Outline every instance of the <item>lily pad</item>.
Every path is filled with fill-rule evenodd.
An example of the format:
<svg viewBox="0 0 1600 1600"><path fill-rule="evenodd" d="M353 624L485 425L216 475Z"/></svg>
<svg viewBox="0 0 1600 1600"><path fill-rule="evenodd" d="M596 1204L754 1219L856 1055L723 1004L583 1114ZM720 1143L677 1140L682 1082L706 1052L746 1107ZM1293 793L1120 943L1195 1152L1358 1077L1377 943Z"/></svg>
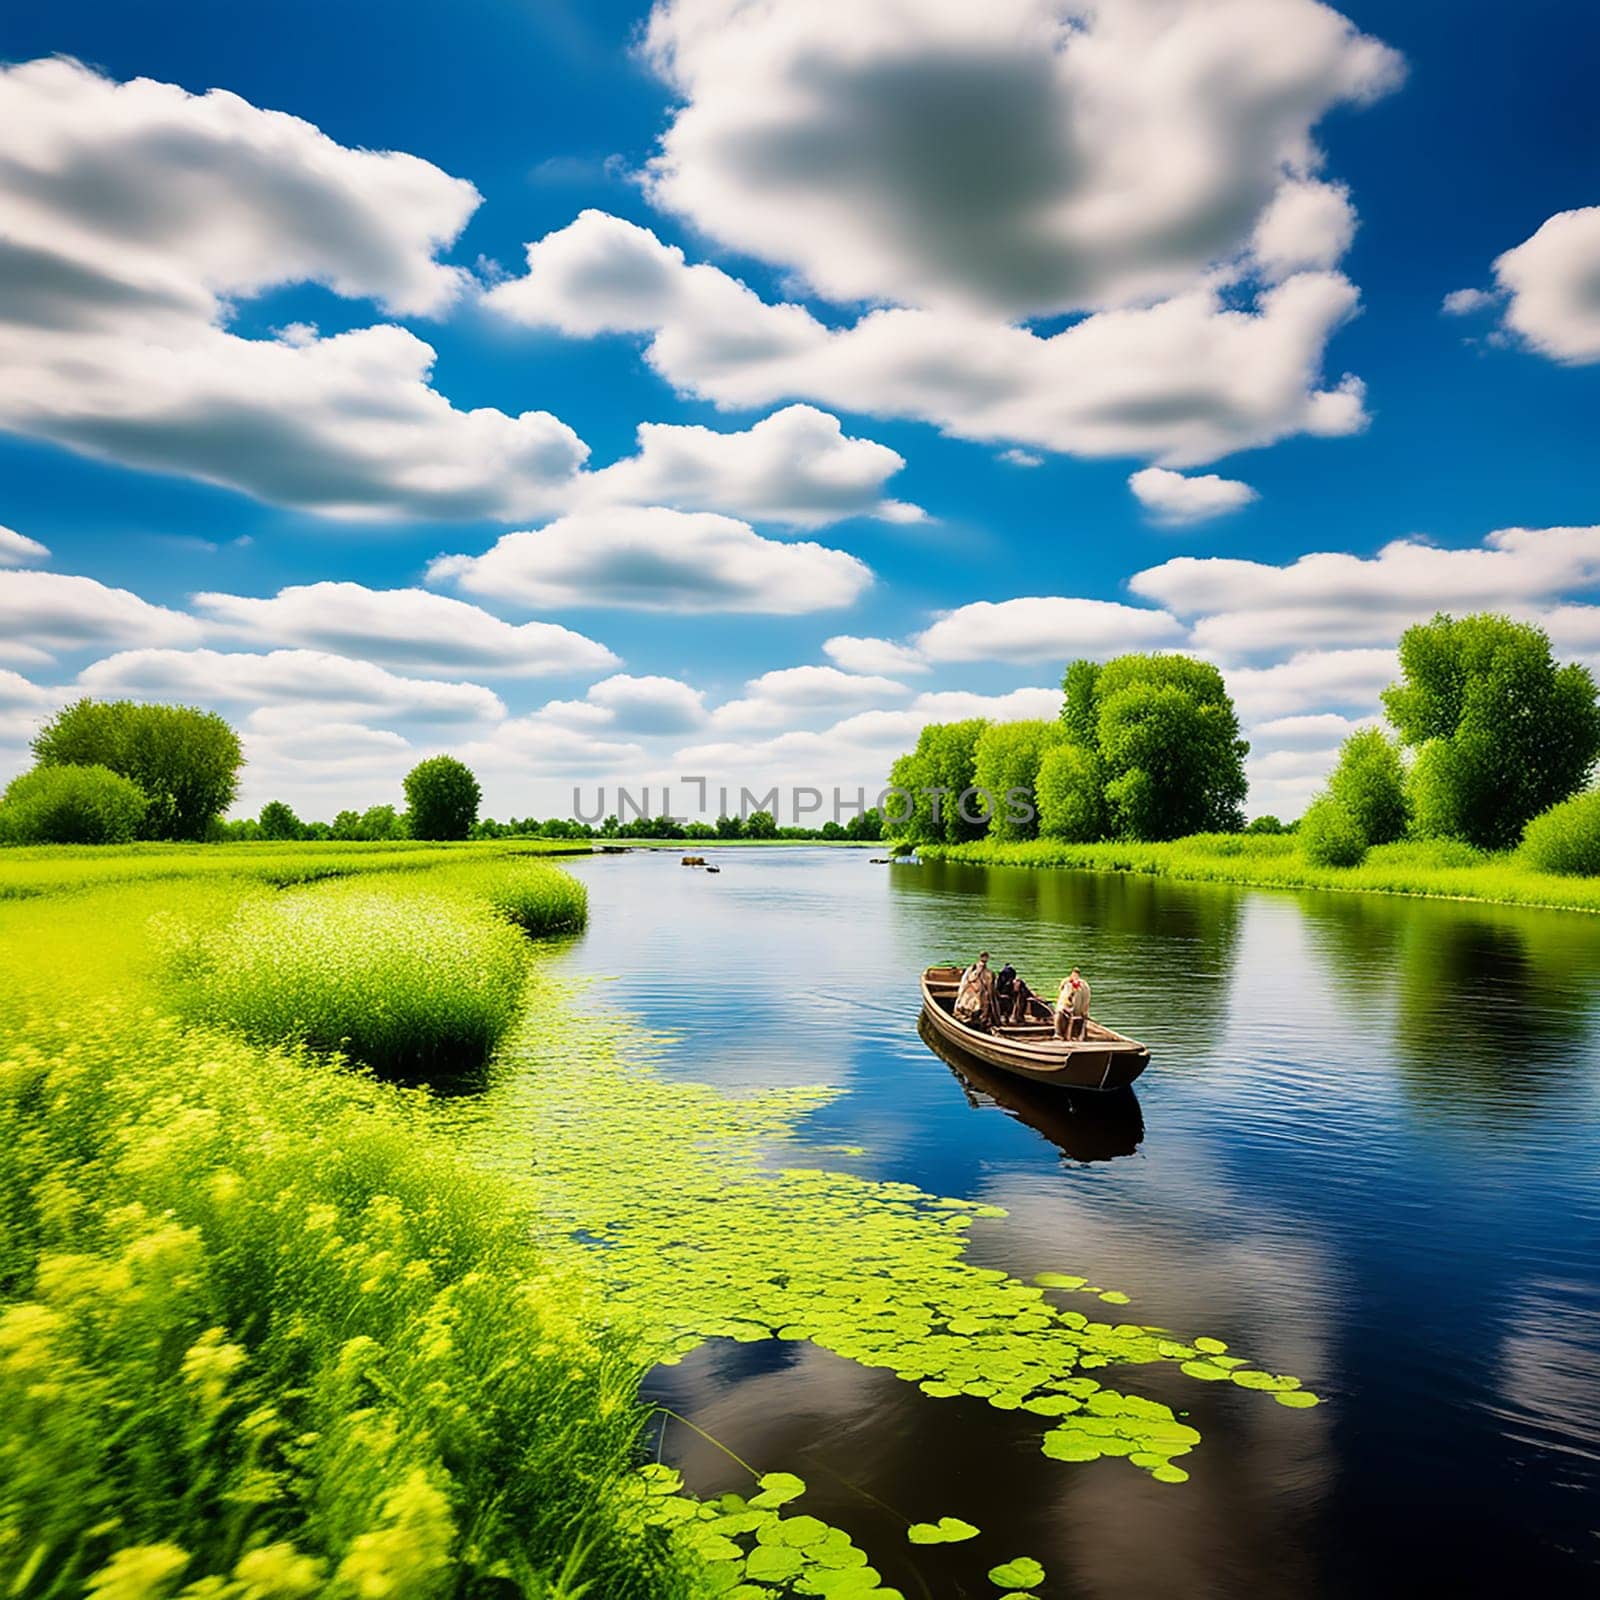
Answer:
<svg viewBox="0 0 1600 1600"><path fill-rule="evenodd" d="M919 1522L910 1525L907 1536L910 1543L917 1545L931 1545L963 1542L977 1536L980 1531L977 1527L956 1517L942 1516L937 1523Z"/></svg>
<svg viewBox="0 0 1600 1600"><path fill-rule="evenodd" d="M1020 1556L991 1568L988 1573L989 1580L997 1586L1006 1589L1030 1588L1043 1582L1045 1577L1045 1569L1037 1559L1027 1556Z"/></svg>

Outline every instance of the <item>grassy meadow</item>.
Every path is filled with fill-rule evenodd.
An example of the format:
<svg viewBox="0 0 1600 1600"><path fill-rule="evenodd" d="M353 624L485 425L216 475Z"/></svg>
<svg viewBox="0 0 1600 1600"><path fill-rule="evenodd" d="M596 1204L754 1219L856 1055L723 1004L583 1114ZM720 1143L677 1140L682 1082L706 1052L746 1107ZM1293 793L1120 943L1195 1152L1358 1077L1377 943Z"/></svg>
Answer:
<svg viewBox="0 0 1600 1600"><path fill-rule="evenodd" d="M1006 843L984 840L959 845L921 844L915 852L923 859L1001 865L1130 873L1254 886L1399 894L1600 912L1600 879L1537 871L1515 853L1482 852L1456 841L1412 841L1372 847L1360 865L1347 868L1316 866L1306 860L1294 835L1201 834L1165 843L1113 842L1078 844L1049 839Z"/></svg>
<svg viewBox="0 0 1600 1600"><path fill-rule="evenodd" d="M426 1096L384 1080L477 1070L538 982L538 947L527 938L582 921L582 885L517 848L329 846L4 852L0 872L10 894L0 911L0 1355L0 1568L8 1597L416 1597L470 1595L680 1597L696 1585L685 1556L638 1513L639 1379L647 1363L632 1330L603 1307L575 1247L539 1242L526 1187L466 1161L428 1113Z"/></svg>

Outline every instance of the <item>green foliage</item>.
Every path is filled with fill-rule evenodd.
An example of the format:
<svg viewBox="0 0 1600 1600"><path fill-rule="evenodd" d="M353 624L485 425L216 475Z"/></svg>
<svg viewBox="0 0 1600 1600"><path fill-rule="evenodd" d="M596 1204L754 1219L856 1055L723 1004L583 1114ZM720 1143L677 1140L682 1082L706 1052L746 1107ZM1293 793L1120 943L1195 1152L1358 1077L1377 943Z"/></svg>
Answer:
<svg viewBox="0 0 1600 1600"><path fill-rule="evenodd" d="M134 783L101 765L39 767L14 779L0 798L0 844L23 845L52 844L122 844L136 838L148 805L147 797Z"/></svg>
<svg viewBox="0 0 1600 1600"><path fill-rule="evenodd" d="M453 757L441 755L423 760L409 772L403 782L408 808L410 832L414 838L429 840L461 840L466 838L476 818L481 796L480 786L469 768Z"/></svg>
<svg viewBox="0 0 1600 1600"><path fill-rule="evenodd" d="M890 786L904 792L894 798L888 820L896 835L914 842L958 843L981 837L988 822L975 794L976 746L988 723L980 718L923 727L915 750L899 758L891 769Z"/></svg>
<svg viewBox="0 0 1600 1600"><path fill-rule="evenodd" d="M1346 738L1338 764L1329 780L1328 794L1351 814L1368 844L1391 844L1405 836L1409 820L1405 773L1398 747L1378 728L1360 730Z"/></svg>
<svg viewBox="0 0 1600 1600"><path fill-rule="evenodd" d="M128 701L102 702L84 698L63 709L38 732L31 747L43 766L102 766L130 780L149 800L141 828L144 837L167 840L197 840L206 837L208 825L223 814L235 797L242 752L236 732L220 717L194 708L144 704Z"/></svg>
<svg viewBox="0 0 1600 1600"><path fill-rule="evenodd" d="M258 819L259 837L268 841L281 842L302 839L306 834L305 826L290 806L283 801L271 801L264 805Z"/></svg>
<svg viewBox="0 0 1600 1600"><path fill-rule="evenodd" d="M604 1332L583 1278L530 1244L530 1217L515 1188L464 1165L429 1126L422 1106L372 1083L129 1010L97 1005L63 1030L45 1013L0 1028L0 1208L8 1220L0 1250L0 1567L16 1600L94 1593L224 1600L390 1594L432 1600L478 1590L545 1598L572 1561L595 1592L644 1600L688 1594L686 1578L660 1530L637 1526L625 1493L639 1430L638 1361L615 1331Z"/></svg>
<svg viewBox="0 0 1600 1600"><path fill-rule="evenodd" d="M202 934L175 942L171 957L175 995L186 1017L229 1026L261 1044L302 1043L319 1049L344 1051L382 1074L414 1080L469 1071L482 1065L515 1016L526 970L520 935L508 922L444 895L374 890L361 884L336 886L247 902L232 919Z"/></svg>
<svg viewBox="0 0 1600 1600"><path fill-rule="evenodd" d="M880 841L883 836L883 817L876 807L868 807L861 811L853 814L845 825L845 833L847 838L854 841Z"/></svg>
<svg viewBox="0 0 1600 1600"><path fill-rule="evenodd" d="M1534 626L1484 612L1456 620L1445 614L1406 630L1399 647L1403 680L1385 691L1384 704L1403 741L1418 751L1409 786L1415 826L1424 835L1459 837L1480 848L1499 849L1515 846L1529 820L1580 789L1600 752L1600 715L1593 678L1581 665L1556 666L1546 633Z"/></svg>
<svg viewBox="0 0 1600 1600"><path fill-rule="evenodd" d="M724 813L717 818L713 826L717 837L725 839L735 839L742 836L743 826L739 817Z"/></svg>
<svg viewBox="0 0 1600 1600"><path fill-rule="evenodd" d="M543 937L582 929L587 919L587 892L585 886L570 874L555 867L534 861L510 862L500 860L456 868L448 876L449 887L471 894L531 937Z"/></svg>
<svg viewBox="0 0 1600 1600"><path fill-rule="evenodd" d="M1276 815L1265 814L1250 821L1244 831L1249 834L1270 836L1281 835L1289 831L1285 824Z"/></svg>
<svg viewBox="0 0 1600 1600"><path fill-rule="evenodd" d="M1543 872L1588 876L1600 876L1600 791L1589 791L1552 807L1530 821L1524 833L1521 852L1530 865Z"/></svg>
<svg viewBox="0 0 1600 1600"><path fill-rule="evenodd" d="M1103 838L1107 831L1107 813L1103 790L1103 773L1094 752L1076 743L1059 743L1043 756L1037 780L1040 835L1051 839L1084 842Z"/></svg>
<svg viewBox="0 0 1600 1600"><path fill-rule="evenodd" d="M1297 835L1297 842L1307 862L1315 866L1348 868L1358 866L1366 856L1369 841L1359 819L1344 802L1330 794L1314 801L1301 820Z"/></svg>
<svg viewBox="0 0 1600 1600"><path fill-rule="evenodd" d="M1025 720L987 725L982 731L974 749L974 783L981 792L980 800L989 818L987 836L1002 841L1037 837L1039 830L1037 787L1041 764L1048 753L1067 738L1060 720Z"/></svg>
<svg viewBox="0 0 1600 1600"><path fill-rule="evenodd" d="M757 810L745 819L742 826L742 836L751 839L775 839L778 835L778 827L775 818L771 812L764 810Z"/></svg>
<svg viewBox="0 0 1600 1600"><path fill-rule="evenodd" d="M1242 804L1249 789L1242 765L1249 746L1239 738L1238 720L1220 672L1214 665L1179 654L1128 654L1088 671L1079 663L1068 675L1076 695L1090 694L1094 707L1097 750L1106 775L1105 793L1113 834L1129 839L1164 840L1198 832L1239 830L1243 827Z"/></svg>

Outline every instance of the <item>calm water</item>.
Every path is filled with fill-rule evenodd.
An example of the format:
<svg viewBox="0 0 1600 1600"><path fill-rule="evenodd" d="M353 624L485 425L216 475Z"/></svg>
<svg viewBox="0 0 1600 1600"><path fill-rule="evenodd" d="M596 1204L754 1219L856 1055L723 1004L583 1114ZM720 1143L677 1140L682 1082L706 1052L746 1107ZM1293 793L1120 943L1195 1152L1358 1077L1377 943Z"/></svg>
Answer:
<svg viewBox="0 0 1600 1600"><path fill-rule="evenodd" d="M1139 1368L1128 1385L1188 1409L1204 1435L1184 1486L1164 1487L1112 1460L1071 1467L1038 1454L1038 1419L998 1413L975 1399L943 1400L805 1345L714 1343L659 1378L654 1392L752 1462L801 1472L812 1486L805 1508L848 1527L907 1595L994 1595L959 1547L912 1552L900 1518L952 1512L982 1526L984 1549L1034 1553L1050 1569L1049 1596L1418 1594L1557 1580L1588 1590L1600 1574L1600 919L1350 895L1289 895L1108 876L940 866L875 866L855 850L712 851L719 877L681 868L675 854L634 854L574 862L591 891L591 930L565 959L575 970L616 976L599 997L677 1035L667 1070L734 1089L826 1081L849 1091L806 1124L815 1144L866 1147L851 1169L1007 1206L1009 1218L975 1225L969 1258L1026 1276L1056 1267L1129 1292L1135 1320L1218 1335L1255 1364L1300 1375L1327 1403L1297 1412L1235 1389ZM961 1079L918 1037L916 977L924 964L985 948L1044 988L1077 962L1093 982L1097 1015L1153 1046L1135 1101L1082 1108ZM664 1447L702 1492L749 1486L723 1456L672 1423Z"/></svg>

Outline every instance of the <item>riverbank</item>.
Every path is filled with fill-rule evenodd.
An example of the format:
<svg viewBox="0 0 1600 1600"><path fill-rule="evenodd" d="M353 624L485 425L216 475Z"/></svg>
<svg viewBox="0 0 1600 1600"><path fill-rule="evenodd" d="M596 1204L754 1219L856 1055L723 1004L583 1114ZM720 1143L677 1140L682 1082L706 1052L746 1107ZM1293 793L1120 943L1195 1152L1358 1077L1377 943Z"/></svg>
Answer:
<svg viewBox="0 0 1600 1600"><path fill-rule="evenodd" d="M1306 861L1292 835L1217 834L1160 843L1115 842L1076 844L1053 840L1001 843L982 840L960 845L919 845L915 854L922 860L1132 874L1259 887L1405 895L1600 913L1600 879L1541 873L1525 867L1514 854L1488 854L1454 842L1408 842L1371 848L1362 864L1352 868L1318 867Z"/></svg>
<svg viewBox="0 0 1600 1600"><path fill-rule="evenodd" d="M652 1361L637 1326L604 1303L580 1248L545 1228L527 1186L471 1163L435 1125L426 1094L397 1088L309 1046L337 1041L381 1067L396 1035L428 1042L435 1062L479 1063L510 1024L541 957L524 932L567 926L582 912L583 888L557 869L474 846L345 853L344 871L318 846L5 855L3 870L50 868L0 906L0 1298L1 1567L17 1600L84 1592L225 1597L442 1596L489 1586L525 1595L579 1593L687 1600L700 1564L639 1510L643 1375Z"/></svg>

